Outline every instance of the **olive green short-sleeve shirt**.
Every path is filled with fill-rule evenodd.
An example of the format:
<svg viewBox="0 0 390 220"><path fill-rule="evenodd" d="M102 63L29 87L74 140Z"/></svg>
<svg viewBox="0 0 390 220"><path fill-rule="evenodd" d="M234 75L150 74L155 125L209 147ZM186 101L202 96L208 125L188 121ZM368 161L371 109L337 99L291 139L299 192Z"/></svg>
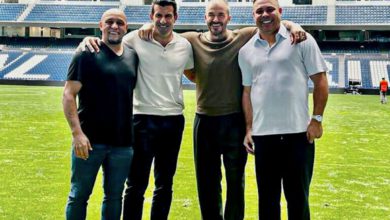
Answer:
<svg viewBox="0 0 390 220"><path fill-rule="evenodd" d="M206 33L189 32L181 34L191 43L193 49L194 63L194 68L196 76L197 113L212 116L224 115L234 113L241 112L242 81L241 77L241 73L238 62L238 53L240 49L256 32L256 28L251 27L238 30L231 31L227 39L221 42L212 42L206 38Z"/></svg>

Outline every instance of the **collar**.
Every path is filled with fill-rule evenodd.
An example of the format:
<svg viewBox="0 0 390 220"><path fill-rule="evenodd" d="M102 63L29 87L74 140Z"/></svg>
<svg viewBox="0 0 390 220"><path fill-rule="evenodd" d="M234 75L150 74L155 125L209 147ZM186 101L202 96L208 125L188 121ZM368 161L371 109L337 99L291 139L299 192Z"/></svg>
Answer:
<svg viewBox="0 0 390 220"><path fill-rule="evenodd" d="M168 45L177 43L179 41L178 38L178 34L176 32L172 32L173 35L172 40L165 46L169 46ZM162 46L160 42L159 42L153 38L152 42L158 45Z"/></svg>
<svg viewBox="0 0 390 220"><path fill-rule="evenodd" d="M276 39L276 43L278 43L279 42L281 38L288 39L290 34L289 32L283 24L281 22L278 32L277 32L275 37ZM255 42L266 43L268 44L269 43L260 38L260 30L258 29L256 34L255 37Z"/></svg>

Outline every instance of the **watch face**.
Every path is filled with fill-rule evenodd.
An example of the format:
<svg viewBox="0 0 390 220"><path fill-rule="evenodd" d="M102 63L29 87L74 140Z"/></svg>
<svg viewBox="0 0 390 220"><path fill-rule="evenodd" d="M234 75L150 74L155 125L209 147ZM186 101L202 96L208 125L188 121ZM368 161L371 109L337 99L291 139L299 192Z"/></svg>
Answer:
<svg viewBox="0 0 390 220"><path fill-rule="evenodd" d="M322 122L322 116L320 115L313 115L312 118L319 122Z"/></svg>

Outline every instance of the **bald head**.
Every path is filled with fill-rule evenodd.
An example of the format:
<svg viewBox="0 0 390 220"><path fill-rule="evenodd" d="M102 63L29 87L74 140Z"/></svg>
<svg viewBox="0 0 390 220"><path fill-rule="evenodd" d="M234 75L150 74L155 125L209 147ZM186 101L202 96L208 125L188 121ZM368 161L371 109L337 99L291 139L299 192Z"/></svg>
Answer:
<svg viewBox="0 0 390 220"><path fill-rule="evenodd" d="M230 13L230 9L228 4L227 1L223 0L210 0L206 7L206 14L211 8L216 7L221 7L225 9L226 9L227 15L231 14Z"/></svg>
<svg viewBox="0 0 390 220"><path fill-rule="evenodd" d="M123 11L117 8L111 8L104 12L102 16L100 21L103 21L108 17L112 16L119 17L124 20L126 21L127 20L126 16Z"/></svg>
<svg viewBox="0 0 390 220"><path fill-rule="evenodd" d="M124 35L127 31L127 19L123 11L116 8L113 8L108 10L104 12L99 23L99 27L102 33L102 39L106 44L113 45L117 45L121 44L122 39Z"/></svg>
<svg viewBox="0 0 390 220"><path fill-rule="evenodd" d="M262 1L269 2L278 8L280 7L278 0L253 0L253 4L259 1Z"/></svg>

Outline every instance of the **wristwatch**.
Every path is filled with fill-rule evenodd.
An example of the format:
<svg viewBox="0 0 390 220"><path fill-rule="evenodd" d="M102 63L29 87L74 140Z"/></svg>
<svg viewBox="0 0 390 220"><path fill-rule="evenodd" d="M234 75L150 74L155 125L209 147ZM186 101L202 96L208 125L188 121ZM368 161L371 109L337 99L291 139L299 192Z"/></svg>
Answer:
<svg viewBox="0 0 390 220"><path fill-rule="evenodd" d="M322 115L312 115L312 117L311 118L315 120L316 120L316 121L321 123L323 119Z"/></svg>

